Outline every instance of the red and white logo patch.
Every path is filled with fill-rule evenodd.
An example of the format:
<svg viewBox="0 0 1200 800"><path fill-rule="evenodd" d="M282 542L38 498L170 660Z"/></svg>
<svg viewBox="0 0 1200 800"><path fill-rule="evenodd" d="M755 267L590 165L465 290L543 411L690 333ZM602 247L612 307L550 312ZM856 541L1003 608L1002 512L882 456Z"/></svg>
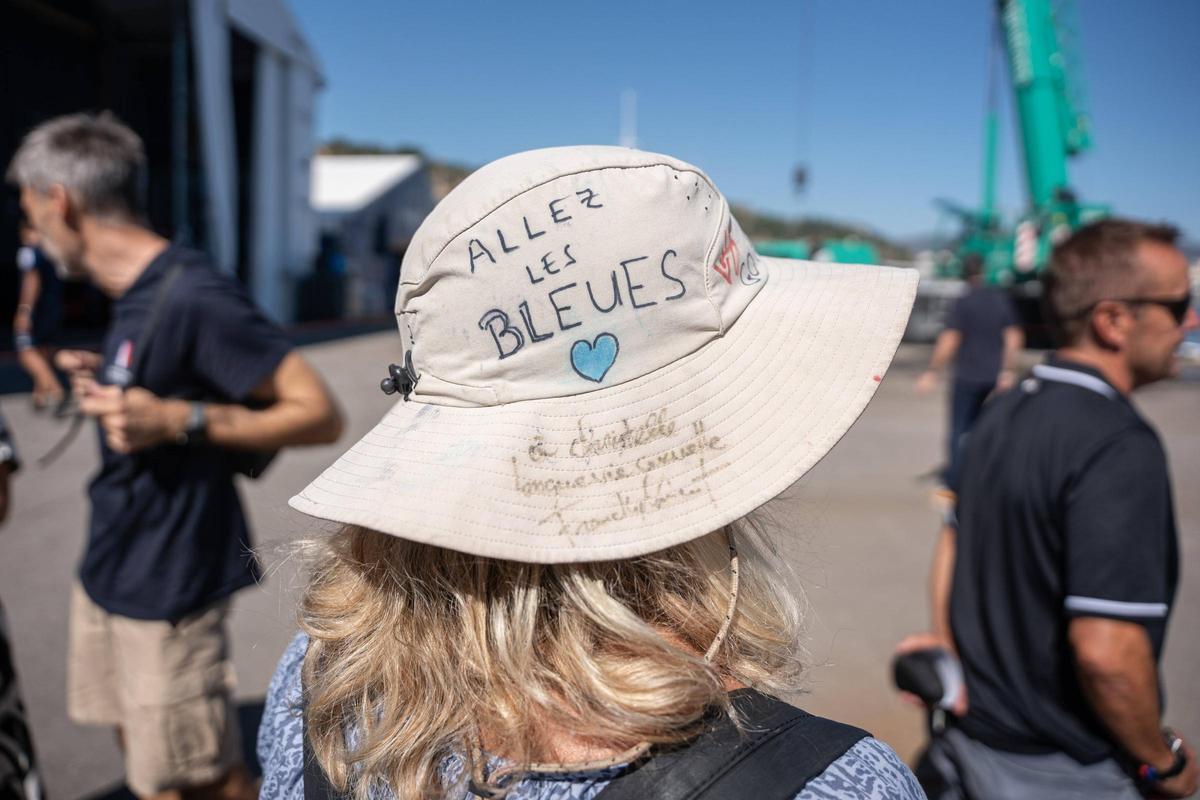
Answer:
<svg viewBox="0 0 1200 800"><path fill-rule="evenodd" d="M115 366L125 369L129 369L132 365L133 351L134 346L132 341L127 339L121 343L117 351L114 361Z"/></svg>

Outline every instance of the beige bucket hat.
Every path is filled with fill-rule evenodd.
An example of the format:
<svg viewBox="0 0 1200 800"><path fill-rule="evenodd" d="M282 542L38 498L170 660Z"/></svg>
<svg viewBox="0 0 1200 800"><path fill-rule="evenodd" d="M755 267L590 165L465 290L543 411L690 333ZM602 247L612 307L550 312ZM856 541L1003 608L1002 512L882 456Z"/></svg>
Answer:
<svg viewBox="0 0 1200 800"><path fill-rule="evenodd" d="M720 193L701 170L668 156L615 147L590 146L537 150L506 157L476 171L446 197L421 225L404 257L395 308L401 341L386 389L405 393L375 428L290 501L299 512L482 556L545 564L629 558L700 537L744 515L782 492L822 458L860 415L882 380L906 325L918 281L915 270L765 258L756 254Z"/></svg>

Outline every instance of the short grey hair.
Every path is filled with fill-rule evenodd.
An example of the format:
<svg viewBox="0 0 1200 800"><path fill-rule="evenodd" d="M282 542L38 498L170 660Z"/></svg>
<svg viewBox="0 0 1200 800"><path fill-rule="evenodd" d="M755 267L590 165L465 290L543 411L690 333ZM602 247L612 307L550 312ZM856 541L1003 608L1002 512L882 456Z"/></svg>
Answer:
<svg viewBox="0 0 1200 800"><path fill-rule="evenodd" d="M7 172L9 182L44 193L56 184L63 186L83 211L92 215L138 218L142 215L146 158L143 143L139 136L109 111L98 114L77 113L54 118L35 127L26 135L14 156Z"/></svg>

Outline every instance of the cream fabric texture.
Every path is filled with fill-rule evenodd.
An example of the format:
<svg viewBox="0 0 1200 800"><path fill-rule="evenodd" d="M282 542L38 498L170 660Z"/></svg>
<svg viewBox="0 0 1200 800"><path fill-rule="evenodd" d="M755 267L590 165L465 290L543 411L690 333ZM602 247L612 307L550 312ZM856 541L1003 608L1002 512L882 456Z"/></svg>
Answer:
<svg viewBox="0 0 1200 800"><path fill-rule="evenodd" d="M699 169L665 156L615 147L576 147L520 153L482 168L449 194L422 225L405 257L396 307L401 337L396 362L410 351L418 385L408 401L400 400L370 433L291 501L301 512L480 555L543 563L625 558L667 547L705 534L765 503L810 469L849 428L876 390L901 338L918 282L915 270L770 259L756 255L719 192ZM376 383L386 364L363 380Z"/></svg>

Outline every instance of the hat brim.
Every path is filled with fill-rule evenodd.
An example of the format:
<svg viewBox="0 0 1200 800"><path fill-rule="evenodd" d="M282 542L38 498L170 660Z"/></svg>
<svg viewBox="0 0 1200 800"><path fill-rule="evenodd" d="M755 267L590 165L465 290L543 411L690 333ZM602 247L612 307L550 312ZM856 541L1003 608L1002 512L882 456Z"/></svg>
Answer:
<svg viewBox="0 0 1200 800"><path fill-rule="evenodd" d="M373 429L291 501L292 507L306 514L477 555L539 564L622 559L660 550L717 530L775 497L814 466L850 428L875 393L898 346L914 300L918 278L916 270L762 258L767 281L729 331L688 356L654 372L613 387L565 397L468 408L399 401Z"/></svg>

